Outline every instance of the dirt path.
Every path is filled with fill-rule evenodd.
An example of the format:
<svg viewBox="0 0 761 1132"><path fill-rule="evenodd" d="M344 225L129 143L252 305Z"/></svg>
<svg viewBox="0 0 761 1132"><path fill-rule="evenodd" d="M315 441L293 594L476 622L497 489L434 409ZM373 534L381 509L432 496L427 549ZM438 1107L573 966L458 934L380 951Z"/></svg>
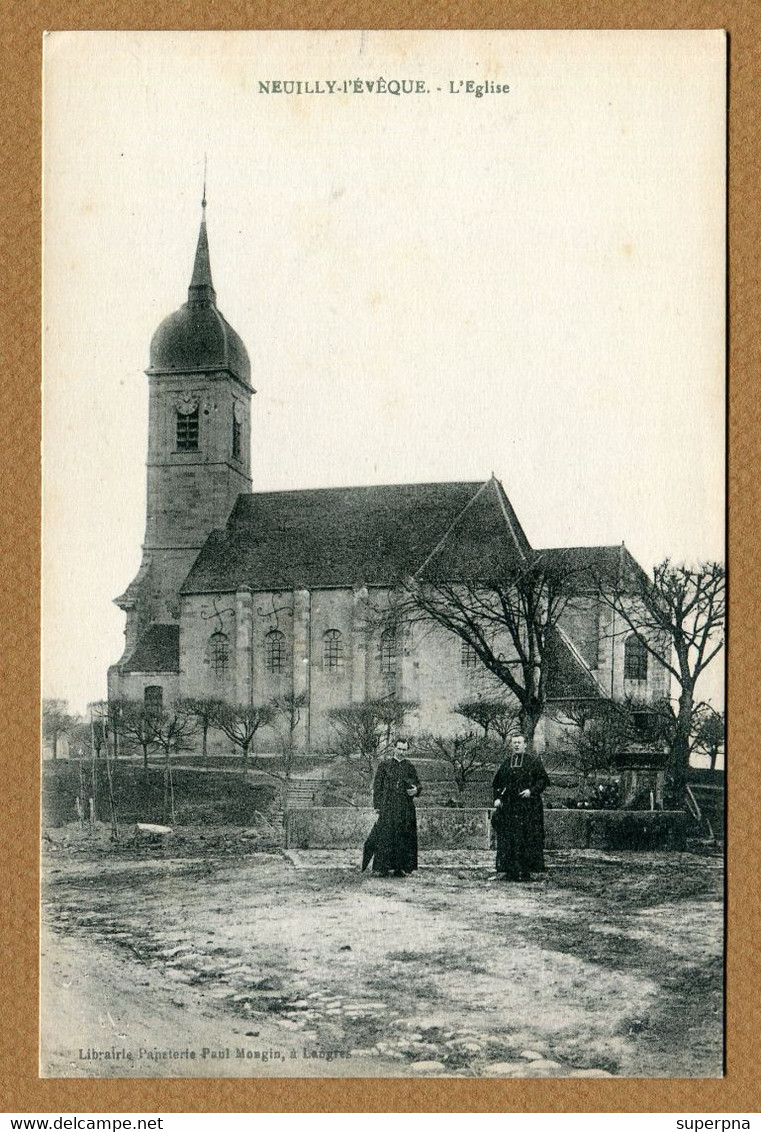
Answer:
<svg viewBox="0 0 761 1132"><path fill-rule="evenodd" d="M721 1072L721 862L680 854L555 854L546 880L517 887L493 879L487 857L474 868L450 867L456 856L434 860L406 881L362 876L348 854L261 854L240 860L160 859L56 860L47 871L43 958L44 1012L42 1070L48 1076L450 1075L553 1075L700 1076Z"/></svg>

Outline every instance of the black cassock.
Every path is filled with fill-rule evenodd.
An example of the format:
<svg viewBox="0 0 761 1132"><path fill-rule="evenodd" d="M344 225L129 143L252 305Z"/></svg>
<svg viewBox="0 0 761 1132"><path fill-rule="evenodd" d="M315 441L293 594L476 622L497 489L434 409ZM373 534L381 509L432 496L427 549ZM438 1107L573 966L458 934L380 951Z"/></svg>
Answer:
<svg viewBox="0 0 761 1132"><path fill-rule="evenodd" d="M409 760L384 759L378 767L373 788L373 806L378 812L378 818L365 844L363 859L364 869L372 858L374 872L413 872L418 864L416 811L412 796L407 794L407 789L414 788L416 797L421 793L421 785L415 768Z"/></svg>
<svg viewBox="0 0 761 1132"><path fill-rule="evenodd" d="M521 754L514 754L501 764L493 781L493 798L502 801L493 816L497 844L496 869L512 878L524 878L531 872L544 871L544 828L542 794L550 780L540 759L526 751ZM531 792L529 798L521 798L520 793L527 789Z"/></svg>

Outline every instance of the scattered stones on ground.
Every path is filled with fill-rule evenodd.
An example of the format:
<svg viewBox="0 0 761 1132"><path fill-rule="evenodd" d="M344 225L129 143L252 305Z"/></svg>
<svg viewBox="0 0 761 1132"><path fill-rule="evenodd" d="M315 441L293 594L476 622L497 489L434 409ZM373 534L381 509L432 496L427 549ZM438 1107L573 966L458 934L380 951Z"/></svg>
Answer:
<svg viewBox="0 0 761 1132"><path fill-rule="evenodd" d="M567 1072L561 1065L556 1068L548 1066L543 1066L538 1062L531 1062L526 1064L521 1076L528 1077L558 1077L567 1076Z"/></svg>
<svg viewBox="0 0 761 1132"><path fill-rule="evenodd" d="M583 1078L611 1078L613 1075L607 1071L600 1068L589 1068L587 1069L578 1069L570 1071L568 1077Z"/></svg>
<svg viewBox="0 0 761 1132"><path fill-rule="evenodd" d="M445 1044L452 1046L465 1053L476 1054L480 1054L483 1050L483 1046L472 1039L456 1039Z"/></svg>
<svg viewBox="0 0 761 1132"><path fill-rule="evenodd" d="M429 1073L439 1073L446 1072L446 1067L441 1061L419 1061L411 1063L410 1070L414 1073L424 1074Z"/></svg>
<svg viewBox="0 0 761 1132"><path fill-rule="evenodd" d="M523 1073L526 1068L525 1062L493 1062L485 1065L482 1070L484 1076L494 1077L513 1076Z"/></svg>

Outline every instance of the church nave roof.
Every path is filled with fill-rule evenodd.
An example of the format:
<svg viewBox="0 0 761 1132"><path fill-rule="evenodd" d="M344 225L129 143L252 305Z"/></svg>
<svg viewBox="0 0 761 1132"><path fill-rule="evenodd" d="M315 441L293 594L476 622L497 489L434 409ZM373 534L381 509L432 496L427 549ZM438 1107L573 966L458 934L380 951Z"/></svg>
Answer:
<svg viewBox="0 0 761 1132"><path fill-rule="evenodd" d="M229 592L244 584L259 591L276 591L299 587L320 588L361 584L386 585L425 566L428 573L449 579L483 577L502 562L531 554L531 548L501 485L493 478L485 483L469 482L392 485L244 494L239 496L225 529L211 533L182 587L182 593Z"/></svg>

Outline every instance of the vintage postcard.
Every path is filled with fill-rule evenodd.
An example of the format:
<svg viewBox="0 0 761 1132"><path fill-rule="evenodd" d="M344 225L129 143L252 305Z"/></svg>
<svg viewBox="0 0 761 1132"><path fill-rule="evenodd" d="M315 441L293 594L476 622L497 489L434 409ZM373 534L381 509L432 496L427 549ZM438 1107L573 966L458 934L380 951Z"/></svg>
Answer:
<svg viewBox="0 0 761 1132"><path fill-rule="evenodd" d="M44 328L41 1074L45 1077L719 1077L723 1071L726 42L723 32L55 32L46 36L44 56Z"/></svg>

